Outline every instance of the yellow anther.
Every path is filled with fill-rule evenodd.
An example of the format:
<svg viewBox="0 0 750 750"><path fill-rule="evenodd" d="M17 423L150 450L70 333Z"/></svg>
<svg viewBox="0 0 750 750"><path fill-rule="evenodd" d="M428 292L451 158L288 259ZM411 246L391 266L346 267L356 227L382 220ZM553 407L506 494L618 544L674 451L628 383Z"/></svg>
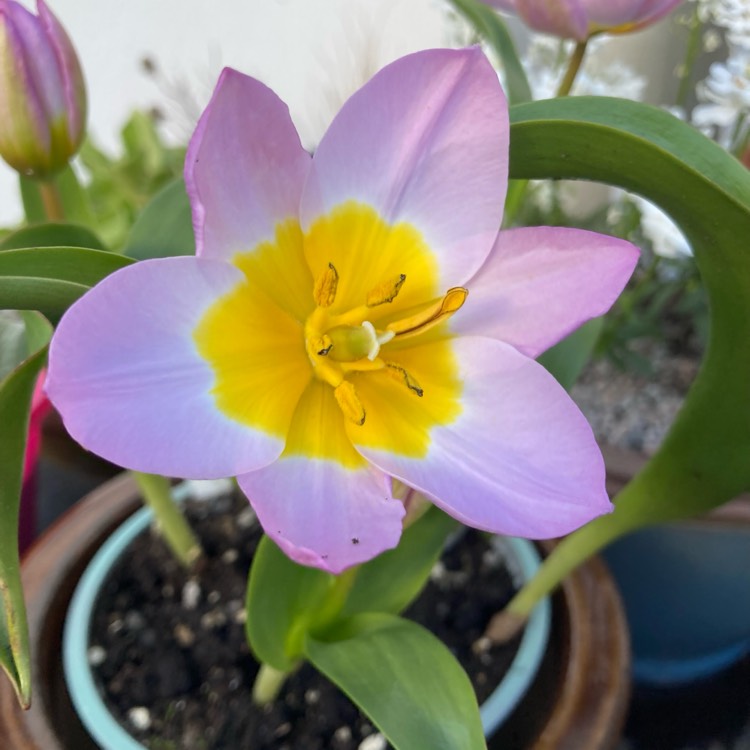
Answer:
<svg viewBox="0 0 750 750"><path fill-rule="evenodd" d="M410 390L421 398L425 392L423 390L417 381L406 369L399 365L391 362L386 362L386 371L390 376L406 386Z"/></svg>
<svg viewBox="0 0 750 750"><path fill-rule="evenodd" d="M367 295L366 300L366 306L372 307L392 302L398 294L406 279L406 274L402 274L392 279L386 281L373 288Z"/></svg>
<svg viewBox="0 0 750 750"><path fill-rule="evenodd" d="M315 303L319 307L328 307L332 305L335 300L339 278L336 269L332 263L329 263L327 268L317 279L314 286L313 294Z"/></svg>
<svg viewBox="0 0 750 750"><path fill-rule="evenodd" d="M366 416L365 411L358 397L355 389L353 385L350 381L344 380L334 390L335 397L345 417L352 422L360 426L364 424Z"/></svg>
<svg viewBox="0 0 750 750"><path fill-rule="evenodd" d="M392 323L387 326L387 331L392 331L397 337L402 338L423 333L449 317L463 306L469 291L461 287L456 287L448 290L444 297L424 308L418 312L406 318Z"/></svg>

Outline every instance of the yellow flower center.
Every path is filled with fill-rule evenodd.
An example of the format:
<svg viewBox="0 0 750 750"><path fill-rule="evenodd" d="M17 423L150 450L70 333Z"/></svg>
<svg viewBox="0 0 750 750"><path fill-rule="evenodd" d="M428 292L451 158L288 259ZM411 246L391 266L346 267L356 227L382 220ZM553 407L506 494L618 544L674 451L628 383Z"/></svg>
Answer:
<svg viewBox="0 0 750 750"><path fill-rule="evenodd" d="M336 300L339 276L334 263L330 262L314 283L313 296L316 306L307 319L304 328L306 351L316 377L333 387L337 403L348 420L361 426L366 421L366 412L359 399L355 387L347 377L349 373L383 370L420 398L425 393L415 378L404 367L381 356L381 348L396 338L402 339L421 334L447 319L464 304L468 291L460 287L450 289L444 297L421 306L404 317L387 323L381 331L369 320L376 308L394 301L407 280L406 274L400 274L377 285L365 295L364 304L334 315L330 311Z"/></svg>
<svg viewBox="0 0 750 750"><path fill-rule="evenodd" d="M216 376L210 396L225 417L286 440L285 454L334 460L348 467L362 466L363 460L352 446L352 439L365 446L413 457L427 455L432 429L452 423L461 412L462 385L450 337L438 326L463 305L467 290L455 287L442 296L436 258L420 233L408 222L390 225L370 206L349 200L317 220L304 234L296 221L280 222L273 238L231 258L246 279L208 308L193 333L194 346Z"/></svg>

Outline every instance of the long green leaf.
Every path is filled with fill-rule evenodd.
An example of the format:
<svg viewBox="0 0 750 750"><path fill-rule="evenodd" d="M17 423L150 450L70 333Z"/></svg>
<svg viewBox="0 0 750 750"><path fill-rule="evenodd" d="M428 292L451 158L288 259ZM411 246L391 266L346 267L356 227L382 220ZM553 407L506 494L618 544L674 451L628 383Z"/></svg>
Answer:
<svg viewBox="0 0 750 750"><path fill-rule="evenodd" d="M600 517L567 539L547 560L534 582L510 605L514 612L528 613L533 603L586 557L625 532L650 523L686 517L715 507L750 488L750 249L750 172L719 146L664 111L618 99L576 97L522 105L511 110L511 176L522 179L577 178L611 183L644 196L667 212L689 238L710 302L711 321L708 350L684 405L659 451L618 497L614 514Z"/></svg>
<svg viewBox="0 0 750 750"><path fill-rule="evenodd" d="M126 255L136 259L141 259L195 254L195 244L190 206L186 191L184 180L180 178L170 183L157 193L155 197L146 205L133 226L124 251Z"/></svg>
<svg viewBox="0 0 750 750"><path fill-rule="evenodd" d="M34 332L34 339L43 325L46 329L45 341L37 350L0 381L0 493L0 628L0 665L10 678L22 705L28 706L31 698L29 642L25 608L21 583L18 547L18 528L23 466L31 400L36 380L46 358L46 344L51 334L51 326L38 316L37 327Z"/></svg>
<svg viewBox="0 0 750 750"><path fill-rule="evenodd" d="M47 247L70 247L91 248L101 250L105 249L100 239L88 228L74 224L47 223L34 225L17 230L6 237L0 244L0 250Z"/></svg>
<svg viewBox="0 0 750 750"><path fill-rule="evenodd" d="M502 63L505 76L505 90L510 104L518 104L530 101L533 98L525 71L516 50L515 45L506 25L496 11L477 0L450 0L454 6L474 27L480 36L484 38L494 51Z"/></svg>
<svg viewBox="0 0 750 750"><path fill-rule="evenodd" d="M74 301L89 289L112 272L132 263L131 259L104 251L71 247L45 247L5 250L0 253L0 309L38 310L55 322Z"/></svg>
<svg viewBox="0 0 750 750"><path fill-rule="evenodd" d="M269 664L277 670L284 672L291 670L300 659L305 635L316 612L315 604L322 601L335 580L333 576L316 569L301 566L291 561L268 537L263 537L254 556L249 578L246 600L246 634L248 642L259 661Z"/></svg>
<svg viewBox="0 0 750 750"><path fill-rule="evenodd" d="M436 561L445 547L446 538L458 525L456 521L433 506L424 516L405 531L397 547L382 554L361 566L342 611L342 615L352 615L363 612L381 612L397 614L407 607L423 588Z"/></svg>
<svg viewBox="0 0 750 750"><path fill-rule="evenodd" d="M306 642L306 653L312 664L343 690L376 725L397 750L477 750L485 745L477 701L469 679L447 647L428 631L417 624L392 615L367 614L359 615L344 623L324 641L309 637Z"/></svg>
<svg viewBox="0 0 750 750"><path fill-rule="evenodd" d="M538 360L558 381L566 390L570 390L590 358L603 327L603 318L597 318L587 322L560 342L542 354Z"/></svg>

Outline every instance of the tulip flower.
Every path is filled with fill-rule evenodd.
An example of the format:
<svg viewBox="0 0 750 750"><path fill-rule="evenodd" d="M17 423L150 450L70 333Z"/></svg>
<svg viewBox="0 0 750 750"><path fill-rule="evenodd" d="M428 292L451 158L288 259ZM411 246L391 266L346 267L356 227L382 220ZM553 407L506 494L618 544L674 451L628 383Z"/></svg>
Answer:
<svg viewBox="0 0 750 750"><path fill-rule="evenodd" d="M584 41L593 34L604 32L613 34L631 32L653 23L663 17L678 5L682 0L482 0L496 8L519 15L524 22L534 30L556 36Z"/></svg>
<svg viewBox="0 0 750 750"><path fill-rule="evenodd" d="M72 43L60 24L42 0L38 0L36 16L12 0L0 0L0 156L21 174L46 177L63 168L78 149L83 139L86 113L86 98L82 72Z"/></svg>
<svg viewBox="0 0 750 750"><path fill-rule="evenodd" d="M559 536L612 509L604 488L604 464L587 421L555 380L533 358L588 319L608 309L632 272L638 251L627 242L584 231L558 228L519 229L499 233L508 175L508 109L495 72L479 49L426 51L404 57L381 70L342 107L312 157L301 146L286 106L264 84L226 68L189 146L185 169L198 255L138 262L106 278L67 310L51 343L47 390L71 434L86 447L122 465L146 472L195 478L237 477L267 534L294 560L336 573L398 544L404 504L393 492L393 478L418 491L465 524L492 531L538 538Z"/></svg>

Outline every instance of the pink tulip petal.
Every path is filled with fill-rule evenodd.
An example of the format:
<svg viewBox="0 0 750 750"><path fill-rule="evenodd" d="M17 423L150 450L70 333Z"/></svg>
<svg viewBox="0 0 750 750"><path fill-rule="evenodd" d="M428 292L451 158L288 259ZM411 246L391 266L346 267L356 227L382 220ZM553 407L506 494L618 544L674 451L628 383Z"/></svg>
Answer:
<svg viewBox="0 0 750 750"><path fill-rule="evenodd" d="M544 227L532 227L504 231L499 234L494 250L483 267L469 283L469 295L463 307L450 321L451 329L463 335L481 335L505 341L530 357L536 357L587 320L603 314L609 309L628 281L638 260L639 252L630 242L579 229Z"/></svg>
<svg viewBox="0 0 750 750"><path fill-rule="evenodd" d="M530 27L538 31L562 37L568 37L583 41L588 37L588 21L583 0L518 0L517 5L518 14Z"/></svg>
<svg viewBox="0 0 750 750"><path fill-rule="evenodd" d="M451 424L432 428L426 457L410 457L356 444L358 431L367 429L369 421L376 430L377 413L370 409L364 426L347 425L349 435L360 453L382 470L423 493L452 516L469 525L490 531L533 538L557 537L569 532L597 516L612 510L604 486L604 464L590 427L581 412L544 368L503 342L477 337L453 339L452 347L460 366L463 389L461 396L462 413Z"/></svg>
<svg viewBox="0 0 750 750"><path fill-rule="evenodd" d="M302 186L310 164L310 157L302 147L286 106L271 90L256 80L226 67L220 77L210 103L201 118L190 143L185 162L185 178L192 208L198 255L228 260L237 253L250 251L263 241L273 239L276 226L282 221L297 218Z"/></svg>
<svg viewBox="0 0 750 750"><path fill-rule="evenodd" d="M199 356L191 334L211 303L244 281L244 275L230 264L190 256L139 262L108 277L73 305L61 320L50 347L47 392L71 435L84 447L124 467L152 473L189 478L220 478L259 468L275 460L283 450L284 440L233 421L217 409L211 393L215 375L208 363Z"/></svg>
<svg viewBox="0 0 750 750"><path fill-rule="evenodd" d="M301 203L302 226L307 230L317 218L350 201L371 206L389 224L407 222L418 230L437 260L439 289L461 283L479 268L491 248L501 220L507 180L509 130L505 98L494 70L479 49L426 51L401 58L380 71L343 106L317 149ZM356 253L377 252L376 243L364 227ZM385 279L372 279L375 285Z"/></svg>
<svg viewBox="0 0 750 750"><path fill-rule="evenodd" d="M292 559L301 564L339 573L346 568L368 560L397 545L401 534L404 505L391 497L390 479L370 465L355 469L344 468L337 461L285 455L275 463L263 469L237 477L241 488L250 500L266 533Z"/></svg>

